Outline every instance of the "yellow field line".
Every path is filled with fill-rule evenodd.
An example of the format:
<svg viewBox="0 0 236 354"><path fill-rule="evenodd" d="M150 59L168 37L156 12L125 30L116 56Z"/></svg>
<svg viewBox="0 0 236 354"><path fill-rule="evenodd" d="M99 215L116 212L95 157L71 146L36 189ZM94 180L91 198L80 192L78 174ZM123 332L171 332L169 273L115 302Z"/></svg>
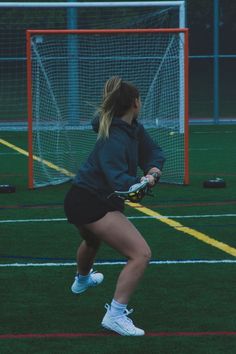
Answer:
<svg viewBox="0 0 236 354"><path fill-rule="evenodd" d="M41 158L35 155L33 155L33 160L40 162L44 164L50 168L62 173L67 176L72 177L75 175L69 171L54 164L47 160ZM25 150L21 148L16 146L17 145L12 144L5 140L1 139L0 138L0 143L26 156L29 156L28 152Z"/></svg>
<svg viewBox="0 0 236 354"><path fill-rule="evenodd" d="M236 257L236 249L222 242L220 242L209 236L203 233L189 227L184 226L180 223L169 218L164 218L161 214L141 205L142 204L136 203L131 203L127 202L127 205L139 211L146 215L151 216L157 219L161 222L164 223L173 228L195 238L216 248L224 252ZM63 168L61 168L54 164L46 160L33 155L33 159L43 163L49 167L63 173L68 176L72 177L74 174L67 170ZM20 148L15 145L8 142L0 138L0 143L28 157L28 152L25 150Z"/></svg>
<svg viewBox="0 0 236 354"><path fill-rule="evenodd" d="M157 219L161 222L166 224L171 227L188 235L194 237L199 240L223 251L231 255L236 257L236 249L222 242L220 242L209 236L203 233L189 227L187 227L178 222L168 218L164 218L161 214L143 206L141 204L135 203L130 203L128 202L127 204L137 210L149 216L151 216Z"/></svg>

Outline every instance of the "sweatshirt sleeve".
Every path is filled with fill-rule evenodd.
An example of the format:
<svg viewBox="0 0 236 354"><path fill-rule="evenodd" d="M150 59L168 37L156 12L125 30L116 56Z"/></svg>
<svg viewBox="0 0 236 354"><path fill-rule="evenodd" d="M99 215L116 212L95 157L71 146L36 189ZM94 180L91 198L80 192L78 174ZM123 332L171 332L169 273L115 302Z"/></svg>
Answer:
<svg viewBox="0 0 236 354"><path fill-rule="evenodd" d="M156 167L161 170L163 169L164 161L165 163L165 158L164 153L162 149L158 144L153 141L151 137L141 124L139 126L140 131L139 132L139 166L143 171L145 175L152 167Z"/></svg>
<svg viewBox="0 0 236 354"><path fill-rule="evenodd" d="M99 151L99 164L108 184L112 190L128 190L130 186L140 181L140 178L134 176L128 175L128 166L126 154L125 145L121 141L114 139L106 139L103 144Z"/></svg>

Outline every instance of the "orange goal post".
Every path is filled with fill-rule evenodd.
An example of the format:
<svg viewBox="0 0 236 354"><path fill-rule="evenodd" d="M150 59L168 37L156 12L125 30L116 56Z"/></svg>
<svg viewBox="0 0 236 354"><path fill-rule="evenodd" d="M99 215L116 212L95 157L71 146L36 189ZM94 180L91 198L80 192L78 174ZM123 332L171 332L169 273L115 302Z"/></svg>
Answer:
<svg viewBox="0 0 236 354"><path fill-rule="evenodd" d="M88 155L96 140L96 136L91 127L91 123L102 96L102 90L105 82L110 76L117 75L135 84L140 91L142 106L139 119L148 131L152 138L160 144L164 151L167 158L161 181L166 183L189 184L188 139L188 28L165 28L163 29L122 29L90 30L27 30L27 80L28 114L29 170L29 188L32 188L62 183L72 178L81 164Z"/></svg>

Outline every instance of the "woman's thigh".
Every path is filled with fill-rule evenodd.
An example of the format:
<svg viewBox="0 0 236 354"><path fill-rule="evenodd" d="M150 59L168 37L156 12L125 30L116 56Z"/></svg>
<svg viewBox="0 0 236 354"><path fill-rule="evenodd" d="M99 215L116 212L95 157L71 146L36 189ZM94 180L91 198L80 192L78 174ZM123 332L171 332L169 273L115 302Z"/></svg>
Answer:
<svg viewBox="0 0 236 354"><path fill-rule="evenodd" d="M84 228L102 241L106 242L110 246L115 249L127 258L131 258L139 256L150 258L151 254L150 248L140 233L135 227L122 213L118 211L108 212L104 217L97 221L83 226Z"/></svg>

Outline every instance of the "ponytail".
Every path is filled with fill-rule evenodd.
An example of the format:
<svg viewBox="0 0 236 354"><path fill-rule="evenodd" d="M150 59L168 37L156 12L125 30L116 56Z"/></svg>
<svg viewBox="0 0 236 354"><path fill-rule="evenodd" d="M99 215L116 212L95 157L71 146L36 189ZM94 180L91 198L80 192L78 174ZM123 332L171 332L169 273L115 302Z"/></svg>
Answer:
<svg viewBox="0 0 236 354"><path fill-rule="evenodd" d="M99 110L100 116L100 122L98 134L98 139L101 138L108 138L109 136L109 130L112 120L114 112L113 113L115 101L117 94L120 89L122 80L117 76L114 76L107 81L104 88L103 99L103 101L101 105Z"/></svg>
<svg viewBox="0 0 236 354"><path fill-rule="evenodd" d="M100 121L98 135L98 139L102 138L104 139L109 137L109 131L112 121L113 117L121 118L132 106L136 98L139 98L139 93L136 87L129 83L125 82L118 76L112 76L106 83L104 89L103 95L103 99L98 112L100 116Z"/></svg>
<svg viewBox="0 0 236 354"><path fill-rule="evenodd" d="M103 112L101 115L100 119L98 135L98 139L102 138L104 139L109 137L109 130L111 125L112 119L113 118L111 113L109 112Z"/></svg>

